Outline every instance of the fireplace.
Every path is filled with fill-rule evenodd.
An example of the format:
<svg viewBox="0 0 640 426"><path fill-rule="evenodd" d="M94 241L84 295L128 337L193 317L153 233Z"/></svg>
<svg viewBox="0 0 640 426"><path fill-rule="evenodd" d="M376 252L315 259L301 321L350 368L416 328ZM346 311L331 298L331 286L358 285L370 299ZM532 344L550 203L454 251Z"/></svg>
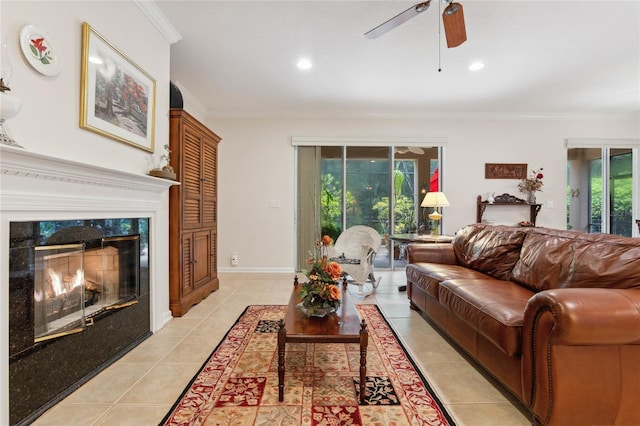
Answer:
<svg viewBox="0 0 640 426"><path fill-rule="evenodd" d="M31 221L10 223L9 277L9 338L10 424L28 423L82 383L89 379L150 335L148 258L149 218L119 218L64 221Z"/></svg>
<svg viewBox="0 0 640 426"><path fill-rule="evenodd" d="M28 424L53 405L136 346L152 333L162 329L171 319L168 289L168 190L175 182L145 175L143 171L128 172L0 144L0 263L0 303L5 313L0 319L0 392L10 397L0 398L0 424ZM78 275L76 265L57 273L70 289L72 280L80 281L83 294L75 305L80 311L70 308L75 314L58 312L52 301L48 309L42 295L36 297L36 274L47 269L46 262L54 263L67 254L72 256L70 264L82 262L84 271ZM122 271L123 263L139 262L139 277ZM91 272L91 261L105 265L100 272ZM55 245L64 246L78 244L78 248L52 249ZM47 282L39 285L38 294L46 292ZM116 261L121 269L115 272L109 264ZM43 280L52 279L46 273Z"/></svg>

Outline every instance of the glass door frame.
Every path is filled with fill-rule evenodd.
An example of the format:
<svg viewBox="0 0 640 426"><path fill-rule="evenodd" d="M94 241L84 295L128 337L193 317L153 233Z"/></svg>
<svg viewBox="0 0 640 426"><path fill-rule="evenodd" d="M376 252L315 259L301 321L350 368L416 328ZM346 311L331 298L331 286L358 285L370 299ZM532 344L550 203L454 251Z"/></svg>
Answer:
<svg viewBox="0 0 640 426"><path fill-rule="evenodd" d="M632 232L631 237L640 237L640 231L635 223L635 219L640 219L640 139L572 139L570 138L565 140L565 145L568 153L570 149L582 148L585 149L600 149L601 153L602 173L601 233L610 233L611 229L610 212L611 214L610 187L610 163L612 150L621 149L630 149L632 154Z"/></svg>
<svg viewBox="0 0 640 426"><path fill-rule="evenodd" d="M309 147L336 146L342 147L343 168L343 179L346 179L346 149L350 147L384 147L390 150L389 164L391 176L393 176L393 170L395 166L395 147L429 147L438 149L439 172L440 180L439 184L442 186L444 150L448 139L441 137L407 138L343 138L309 137L292 137L292 144L295 150L295 175L299 176L300 163L298 157L298 147ZM294 263L297 267L300 263L299 255L300 251L298 234L300 218L298 214L300 199L300 190L297 178L294 193L296 214L294 216L294 254ZM342 191L342 204L343 212L342 223L344 228L346 221L346 191ZM395 223L391 202L389 209L390 229L394 229ZM393 268L393 250L390 255L389 268ZM319 210L319 197L315 206ZM417 199L417 211L421 200ZM390 190L393 197L393 183ZM317 210L315 216L319 218Z"/></svg>

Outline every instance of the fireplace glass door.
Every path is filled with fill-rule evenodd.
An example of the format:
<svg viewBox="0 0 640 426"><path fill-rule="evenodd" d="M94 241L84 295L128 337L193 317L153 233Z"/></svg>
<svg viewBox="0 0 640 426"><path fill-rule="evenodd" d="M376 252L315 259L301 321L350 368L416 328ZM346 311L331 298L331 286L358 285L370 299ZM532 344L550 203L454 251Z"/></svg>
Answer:
<svg viewBox="0 0 640 426"><path fill-rule="evenodd" d="M94 316L110 310L136 303L139 290L139 235L107 237L80 243L43 246L35 247L34 296L34 341L37 342L82 331L93 323Z"/></svg>

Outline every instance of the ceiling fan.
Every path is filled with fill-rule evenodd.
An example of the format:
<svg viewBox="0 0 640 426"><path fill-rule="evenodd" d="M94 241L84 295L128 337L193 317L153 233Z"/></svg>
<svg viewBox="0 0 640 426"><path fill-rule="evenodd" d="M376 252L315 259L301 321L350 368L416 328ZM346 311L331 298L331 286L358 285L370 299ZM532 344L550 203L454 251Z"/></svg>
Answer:
<svg viewBox="0 0 640 426"><path fill-rule="evenodd" d="M419 147L408 146L406 147L397 147L395 148L395 152L399 154L405 154L409 152L419 155L423 155L424 154L424 150L423 149Z"/></svg>
<svg viewBox="0 0 640 426"><path fill-rule="evenodd" d="M443 3L448 4L444 10L442 16L448 48L456 47L466 41L466 31L464 19L463 8L460 3L456 3L451 0L439 0ZM369 31L365 33L365 37L372 39L377 38L407 21L425 11L430 7L431 0L427 0L411 7Z"/></svg>

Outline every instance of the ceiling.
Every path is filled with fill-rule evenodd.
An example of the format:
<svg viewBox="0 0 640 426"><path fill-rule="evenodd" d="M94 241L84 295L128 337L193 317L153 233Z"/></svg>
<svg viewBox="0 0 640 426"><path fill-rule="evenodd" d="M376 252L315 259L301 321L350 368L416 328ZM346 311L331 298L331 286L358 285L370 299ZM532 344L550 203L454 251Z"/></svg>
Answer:
<svg viewBox="0 0 640 426"><path fill-rule="evenodd" d="M171 79L202 103L209 116L368 117L509 116L515 117L562 116L640 118L640 1L521 1L517 0L497 1L462 0L468 41L456 48L447 49L443 31L439 36L439 1L432 0L430 9L377 39L366 39L364 33L416 3L409 1L175 1L156 0L157 5L183 38L171 46ZM296 63L302 57L310 58L314 66L308 71L297 70ZM469 71L468 66L479 59L486 67L479 71Z"/></svg>

